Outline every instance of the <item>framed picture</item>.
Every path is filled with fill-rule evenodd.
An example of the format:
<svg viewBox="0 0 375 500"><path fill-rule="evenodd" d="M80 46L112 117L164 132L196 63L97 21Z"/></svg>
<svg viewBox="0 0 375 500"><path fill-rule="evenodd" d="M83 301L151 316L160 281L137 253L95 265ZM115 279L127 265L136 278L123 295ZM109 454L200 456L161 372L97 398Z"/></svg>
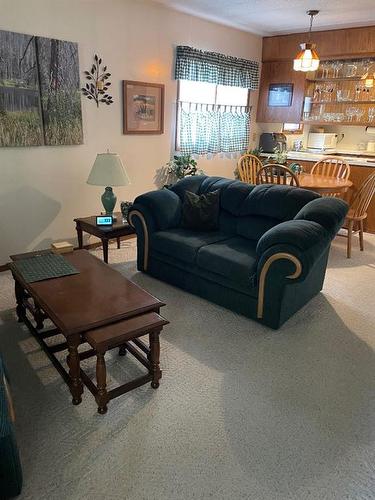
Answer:
<svg viewBox="0 0 375 500"><path fill-rule="evenodd" d="M123 81L124 126L123 131L124 134L162 134L164 131L164 84L158 84L133 81Z"/></svg>
<svg viewBox="0 0 375 500"><path fill-rule="evenodd" d="M291 106L293 93L293 84L289 83L285 84L269 84L268 101L268 106L281 107L286 107Z"/></svg>

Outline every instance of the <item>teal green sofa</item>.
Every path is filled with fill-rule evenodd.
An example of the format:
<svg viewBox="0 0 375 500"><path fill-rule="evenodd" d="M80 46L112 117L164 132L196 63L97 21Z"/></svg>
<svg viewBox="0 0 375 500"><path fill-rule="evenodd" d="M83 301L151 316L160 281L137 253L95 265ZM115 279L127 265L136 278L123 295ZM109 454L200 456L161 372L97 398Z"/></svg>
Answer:
<svg viewBox="0 0 375 500"><path fill-rule="evenodd" d="M137 266L139 270L212 301L276 329L280 326L322 289L331 242L341 226L348 209L347 203L339 199L327 197L323 198L314 192L294 187L275 185L250 185L238 181L217 177L195 176L183 179L167 189L150 192L137 197L129 213L129 221L136 231L138 244ZM217 231L201 232L181 228L182 205L185 191L201 194L220 189L220 204L219 227Z"/></svg>
<svg viewBox="0 0 375 500"><path fill-rule="evenodd" d="M0 500L4 500L9 498L13 498L21 492L22 484L22 472L13 424L11 419L8 387L6 379L5 368L0 355Z"/></svg>

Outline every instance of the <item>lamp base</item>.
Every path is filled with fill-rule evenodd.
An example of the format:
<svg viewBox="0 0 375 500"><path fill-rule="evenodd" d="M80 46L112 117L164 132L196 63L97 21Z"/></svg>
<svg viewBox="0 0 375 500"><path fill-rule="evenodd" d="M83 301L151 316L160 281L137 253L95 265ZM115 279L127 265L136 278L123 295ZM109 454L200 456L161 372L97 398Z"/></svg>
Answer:
<svg viewBox="0 0 375 500"><path fill-rule="evenodd" d="M113 192L112 186L111 188L107 186L104 192L101 197L101 200L105 210L106 215L109 216L113 216L113 212L117 199L116 195Z"/></svg>

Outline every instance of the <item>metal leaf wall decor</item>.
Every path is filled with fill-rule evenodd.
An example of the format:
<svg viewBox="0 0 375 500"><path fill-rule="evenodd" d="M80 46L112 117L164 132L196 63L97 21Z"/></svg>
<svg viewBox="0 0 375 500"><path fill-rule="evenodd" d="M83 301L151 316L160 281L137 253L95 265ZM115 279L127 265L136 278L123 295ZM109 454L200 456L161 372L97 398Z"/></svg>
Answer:
<svg viewBox="0 0 375 500"><path fill-rule="evenodd" d="M107 80L112 75L107 72L107 66L101 67L102 59L95 54L93 63L90 71L84 71L85 77L88 82L86 82L85 86L81 88L82 93L90 100L94 100L99 108L100 103L109 105L113 103L113 97L106 92L112 83Z"/></svg>

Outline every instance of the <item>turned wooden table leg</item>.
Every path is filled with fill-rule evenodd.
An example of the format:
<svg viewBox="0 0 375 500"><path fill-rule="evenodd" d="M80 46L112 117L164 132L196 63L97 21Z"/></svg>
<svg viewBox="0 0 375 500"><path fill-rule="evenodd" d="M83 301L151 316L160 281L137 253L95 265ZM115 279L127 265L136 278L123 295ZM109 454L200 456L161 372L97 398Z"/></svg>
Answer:
<svg viewBox="0 0 375 500"><path fill-rule="evenodd" d="M39 331L40 330L44 328L44 321L43 323L44 318L43 313L40 308L36 303L35 305L35 313L36 327Z"/></svg>
<svg viewBox="0 0 375 500"><path fill-rule="evenodd" d="M13 276L15 280L15 295L17 304L16 308L16 312L18 320L18 322L24 322L24 320L26 313L26 309L23 302L25 297L25 291L22 286L18 282L14 276Z"/></svg>
<svg viewBox="0 0 375 500"><path fill-rule="evenodd" d="M103 414L107 413L107 404L109 400L108 394L106 388L106 372L105 357L104 359L105 353L97 353L96 373L97 383L97 387L98 391L95 398L98 405L98 413Z"/></svg>
<svg viewBox="0 0 375 500"><path fill-rule="evenodd" d="M151 366L150 370L152 375L152 379L151 386L155 389L159 387L159 381L161 377L161 372L159 364L160 354L160 345L159 338L160 330L149 334L150 348L150 360Z"/></svg>
<svg viewBox="0 0 375 500"><path fill-rule="evenodd" d="M83 392L83 386L82 381L80 377L80 361L78 352L78 348L80 341L80 337L71 336L67 338L68 345L68 349L69 353L67 357L67 361L69 368L69 375L71 379L69 386L72 397L72 403L76 405L80 404L82 400L81 396Z"/></svg>

